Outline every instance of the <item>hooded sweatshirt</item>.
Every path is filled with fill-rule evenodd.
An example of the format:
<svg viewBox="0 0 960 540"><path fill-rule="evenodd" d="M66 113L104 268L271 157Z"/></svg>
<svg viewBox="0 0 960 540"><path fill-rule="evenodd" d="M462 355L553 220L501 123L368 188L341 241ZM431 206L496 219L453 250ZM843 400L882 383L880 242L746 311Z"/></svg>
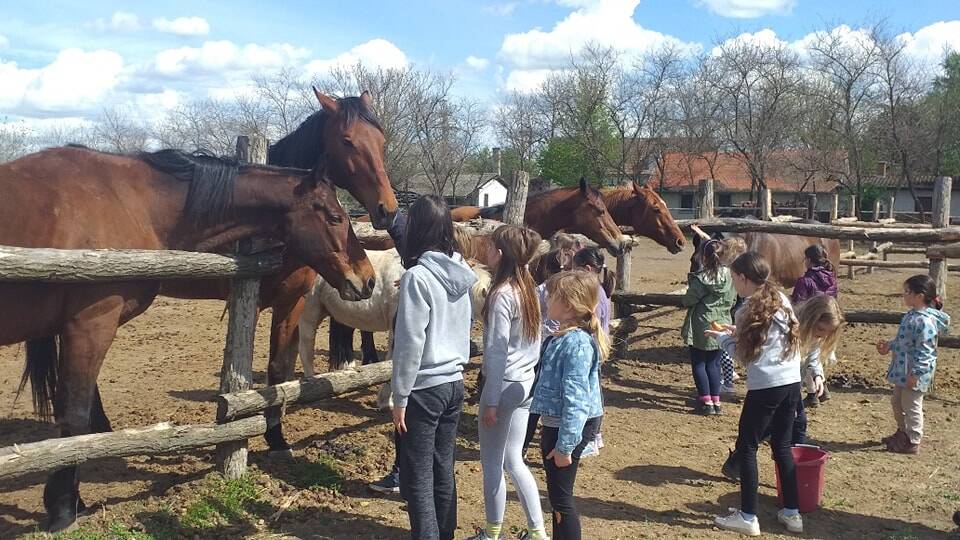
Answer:
<svg viewBox="0 0 960 540"><path fill-rule="evenodd" d="M894 385L922 392L927 392L936 367L936 353L938 336L946 334L949 329L950 319L949 315L932 307L927 307L920 310L911 309L904 315L895 338L890 342L891 361L887 374L887 380ZM908 386L908 379L911 375L917 378L914 387Z"/></svg>
<svg viewBox="0 0 960 540"><path fill-rule="evenodd" d="M411 391L429 388L462 379L463 366L469 358L472 307L469 292L477 277L458 252L451 257L439 252L429 251L420 256L418 263L403 274L399 287L399 302L395 327L392 380L395 406L405 408Z"/></svg>
<svg viewBox="0 0 960 540"><path fill-rule="evenodd" d="M789 342L788 338L789 322L796 319L788 298L784 293L779 292L783 306L773 315L766 339L761 347L757 358L747 363L747 391L772 388L801 382L801 362L799 350L784 354ZM729 332L718 336L717 341L721 349L733 358L735 356L736 340ZM741 319L743 309L750 303L748 298L737 314L736 319Z"/></svg>
<svg viewBox="0 0 960 540"><path fill-rule="evenodd" d="M835 298L838 296L838 287L836 277L834 273L821 266L815 266L807 269L806 273L797 282L794 287L791 299L793 304L797 305L818 294L825 294Z"/></svg>
<svg viewBox="0 0 960 540"><path fill-rule="evenodd" d="M539 334L533 339L528 339L523 335L521 314L517 292L511 284L505 283L491 293L484 331L484 349L482 369L485 379L480 401L481 406L498 406L504 382L524 382L533 381L535 374L534 369L540 358L540 338Z"/></svg>

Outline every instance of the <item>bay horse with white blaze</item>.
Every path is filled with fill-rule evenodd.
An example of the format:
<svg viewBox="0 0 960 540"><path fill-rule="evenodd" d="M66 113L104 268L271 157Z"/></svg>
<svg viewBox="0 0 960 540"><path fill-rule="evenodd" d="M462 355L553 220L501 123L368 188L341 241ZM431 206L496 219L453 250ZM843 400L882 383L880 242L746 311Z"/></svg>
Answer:
<svg viewBox="0 0 960 540"><path fill-rule="evenodd" d="M373 271L330 184L319 169L308 171L239 164L221 159L169 150L135 155L108 154L77 146L46 150L0 165L0 216L0 244L32 248L89 249L166 249L209 251L252 235L282 241L292 253L330 280L345 299L369 298L374 285ZM37 413L50 417L51 408L62 436L83 435L103 426L91 425L91 411L97 398L96 379L119 326L145 311L159 291L160 283L135 279L91 284L65 283L0 283L0 345L27 341L24 383L29 380ZM85 506L80 497L76 465L50 473L42 496L48 516L47 530L57 531L71 526Z"/></svg>

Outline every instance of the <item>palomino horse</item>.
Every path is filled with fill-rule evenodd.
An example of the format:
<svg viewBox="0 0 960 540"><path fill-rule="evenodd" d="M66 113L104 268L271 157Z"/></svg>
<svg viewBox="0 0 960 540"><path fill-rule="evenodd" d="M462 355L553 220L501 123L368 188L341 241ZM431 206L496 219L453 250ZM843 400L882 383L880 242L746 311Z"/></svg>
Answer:
<svg viewBox="0 0 960 540"><path fill-rule="evenodd" d="M650 238L665 247L673 254L679 253L685 245L685 237L677 225L663 199L651 188L641 186L634 182L630 187L618 187L601 189L601 194L610 214L617 225L632 227L634 234Z"/></svg>
<svg viewBox="0 0 960 540"><path fill-rule="evenodd" d="M347 190L366 207L377 227L389 227L397 212L397 202L383 165L385 139L380 125L370 109L370 96L366 91L359 97L348 97L334 100L315 90L316 96L323 108L307 119L293 132L269 148L268 159L269 164L309 169L319 162L324 164L328 177L338 186ZM281 270L261 281L259 309L272 308L269 361L267 371L268 384L272 385L293 379L298 343L298 322L304 306L303 298L316 281L316 272L295 257L285 256ZM181 298L226 299L230 281L224 280L165 282L161 294ZM282 434L281 407L266 410L268 427L265 437L271 455L289 455L292 450Z"/></svg>
<svg viewBox="0 0 960 540"><path fill-rule="evenodd" d="M106 154L77 146L46 150L0 165L0 215L0 245L72 249L116 248L209 251L254 235L282 241L292 253L330 280L343 298L357 300L369 297L375 284L373 271L330 184L319 169L308 171L241 164L172 150L134 156ZM0 345L27 341L25 380L29 378L38 414L50 416L50 401L62 437L91 433L91 410L95 401L97 375L119 326L145 311L159 291L160 283L138 280L90 284L30 283L0 283ZM71 526L83 508L75 465L49 474L43 497L49 520L47 528L55 532Z"/></svg>
<svg viewBox="0 0 960 540"><path fill-rule="evenodd" d="M314 376L314 352L317 328L328 315L343 324L367 332L392 331L399 300L399 291L395 284L405 272L399 255L395 249L385 251L369 251L368 255L375 272L377 283L370 298L355 302L347 302L338 297L334 288L321 277L317 278L315 285L306 297L305 307L299 323L299 355L306 376ZM470 292L475 317L479 317L491 282L491 276L486 267L470 260L471 265L478 278ZM328 368L332 371L352 367L352 358L343 362L331 354Z"/></svg>

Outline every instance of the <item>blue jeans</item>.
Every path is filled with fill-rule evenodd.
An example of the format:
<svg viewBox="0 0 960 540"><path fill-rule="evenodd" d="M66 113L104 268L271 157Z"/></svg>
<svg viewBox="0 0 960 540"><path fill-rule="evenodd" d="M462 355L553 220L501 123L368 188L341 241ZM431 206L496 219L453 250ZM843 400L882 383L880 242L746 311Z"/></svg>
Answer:
<svg viewBox="0 0 960 540"><path fill-rule="evenodd" d="M690 353L693 375L699 397L720 396L721 379L719 359L720 355L720 350L701 350L690 346Z"/></svg>

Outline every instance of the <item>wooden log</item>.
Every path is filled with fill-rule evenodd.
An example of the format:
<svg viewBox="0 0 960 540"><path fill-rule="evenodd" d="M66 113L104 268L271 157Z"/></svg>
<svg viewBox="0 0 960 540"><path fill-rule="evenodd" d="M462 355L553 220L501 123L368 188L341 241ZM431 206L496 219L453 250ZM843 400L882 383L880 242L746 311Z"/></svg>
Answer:
<svg viewBox="0 0 960 540"><path fill-rule="evenodd" d="M928 254L928 250L939 246L931 246L930 248L922 247L900 246L895 245L883 251L886 254Z"/></svg>
<svg viewBox="0 0 960 540"><path fill-rule="evenodd" d="M873 206L873 214L870 219L875 222L879 222L881 218L880 213L881 204L879 199L875 199Z"/></svg>
<svg viewBox="0 0 960 540"><path fill-rule="evenodd" d="M949 226L951 201L952 177L942 176L936 179L934 187L933 207L931 217L931 225L936 228ZM949 269L946 258L937 258L930 261L929 275L936 284L936 290L943 302L947 303L947 274Z"/></svg>
<svg viewBox="0 0 960 540"><path fill-rule="evenodd" d="M904 250L908 249L921 251L901 251L904 253L925 253L928 258L960 258L960 243L952 243L954 244L942 245L933 245L926 248L919 247L917 248L898 248Z"/></svg>
<svg viewBox="0 0 960 540"><path fill-rule="evenodd" d="M623 291L625 292L615 292L613 296L613 300L618 303L634 305L652 305L665 306L682 307L682 303L683 293L640 293Z"/></svg>
<svg viewBox="0 0 960 540"><path fill-rule="evenodd" d="M892 218L881 218L881 219L877 221L880 223L887 224L896 223L896 220Z"/></svg>
<svg viewBox="0 0 960 540"><path fill-rule="evenodd" d="M870 250L875 253L884 253L895 245L893 242L884 242L883 244L874 245Z"/></svg>
<svg viewBox="0 0 960 540"><path fill-rule="evenodd" d="M890 196L888 200L887 218L892 221L896 220L895 219L895 204L896 196Z"/></svg>
<svg viewBox="0 0 960 540"><path fill-rule="evenodd" d="M135 250L73 250L0 246L0 281L16 281L74 282L81 283L129 280L207 279L242 276L247 277L269 274L279 269L282 261L278 254L268 254L236 257L213 254L182 251Z"/></svg>
<svg viewBox="0 0 960 540"><path fill-rule="evenodd" d="M812 193L807 196L807 219L817 221L817 193Z"/></svg>
<svg viewBox="0 0 960 540"><path fill-rule="evenodd" d="M714 217L714 180L710 178L701 179L698 188L698 208L697 217L701 219L705 219Z"/></svg>
<svg viewBox="0 0 960 540"><path fill-rule="evenodd" d="M364 366L356 370L328 372L309 378L281 383L270 387L225 394L218 397L218 421L224 421L257 413L274 406L284 406L295 403L306 403L332 397L389 381L392 374L392 361L385 361Z"/></svg>
<svg viewBox="0 0 960 540"><path fill-rule="evenodd" d="M228 441L244 440L263 434L266 430L266 419L261 415L221 424L174 426L166 422L147 427L126 429L107 433L101 433L62 438L55 438L0 449L0 479L11 479L34 473L54 470L69 466L74 466L95 459L110 457L122 457L176 452L210 446Z"/></svg>
<svg viewBox="0 0 960 540"><path fill-rule="evenodd" d="M858 266L864 267L893 268L907 268L928 269L931 265L931 261L924 261L920 260L910 261L893 261L875 260L867 258L845 259L841 258L839 262L840 265L853 267ZM960 264L949 264L947 267L948 271L956 271L960 270Z"/></svg>
<svg viewBox="0 0 960 540"><path fill-rule="evenodd" d="M884 221L878 222L861 221L854 218L840 218L831 222L832 225L839 226L867 228L879 228L902 229L928 229L932 228L930 224L922 223L910 223L888 222Z"/></svg>
<svg viewBox="0 0 960 540"><path fill-rule="evenodd" d="M767 187L760 190L760 199L759 203L760 207L760 220L769 221L773 217L772 202L772 193Z"/></svg>
<svg viewBox="0 0 960 540"><path fill-rule="evenodd" d="M735 232L764 232L776 234L788 234L813 237L864 240L915 242L951 242L960 241L960 227L954 227L931 229L895 229L852 227L838 227L833 225L819 224L764 222L766 221L737 218L715 218L711 220L676 220L679 226L688 228L694 224L708 232L718 231Z"/></svg>
<svg viewBox="0 0 960 540"><path fill-rule="evenodd" d="M770 218L771 221L778 222L799 222L804 219L798 216L788 215L778 215Z"/></svg>
<svg viewBox="0 0 960 540"><path fill-rule="evenodd" d="M839 194L835 192L832 196L832 200L829 220L832 222L837 220L839 216Z"/></svg>
<svg viewBox="0 0 960 540"><path fill-rule="evenodd" d="M850 194L848 199L847 216L850 217L857 217L857 198L855 194Z"/></svg>
<svg viewBox="0 0 960 540"><path fill-rule="evenodd" d="M851 258L855 258L857 254L856 253L855 251L846 251L840 253L840 258L843 259Z"/></svg>
<svg viewBox="0 0 960 540"><path fill-rule="evenodd" d="M524 224L524 218L529 186L529 174L523 171L515 171L513 177L504 209L503 214L503 222L507 224L520 225Z"/></svg>
<svg viewBox="0 0 960 540"><path fill-rule="evenodd" d="M632 246L627 246L617 258L616 283L615 290L622 291L628 289L631 283L632 263ZM615 306L616 316L621 317L628 315L625 304L616 303Z"/></svg>

